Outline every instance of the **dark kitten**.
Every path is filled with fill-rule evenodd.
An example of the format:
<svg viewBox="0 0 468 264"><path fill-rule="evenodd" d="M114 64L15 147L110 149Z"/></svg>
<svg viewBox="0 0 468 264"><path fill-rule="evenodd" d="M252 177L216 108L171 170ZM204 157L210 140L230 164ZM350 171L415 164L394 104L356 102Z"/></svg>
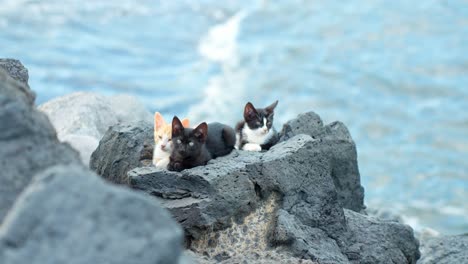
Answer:
<svg viewBox="0 0 468 264"><path fill-rule="evenodd" d="M208 125L206 123L202 123L194 129L184 128L178 117L174 117L172 124L172 135L173 149L169 159L168 170L175 171L180 171L202 165L205 165L210 159L229 154L234 147L235 141L235 133L233 129L225 125L218 123L212 123Z"/></svg>
<svg viewBox="0 0 468 264"><path fill-rule="evenodd" d="M278 139L279 139L278 134L273 126L274 110L278 103L278 101L276 101L268 107L262 108L255 108L249 101L244 108L244 121L239 122L236 127L236 138L237 136L236 146L239 150L256 151L267 150L277 143Z"/></svg>

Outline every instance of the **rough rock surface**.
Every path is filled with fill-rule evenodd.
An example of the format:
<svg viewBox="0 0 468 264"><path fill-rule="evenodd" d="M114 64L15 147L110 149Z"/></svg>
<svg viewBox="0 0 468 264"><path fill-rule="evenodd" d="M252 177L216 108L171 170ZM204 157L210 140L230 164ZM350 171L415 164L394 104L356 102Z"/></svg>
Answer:
<svg viewBox="0 0 468 264"><path fill-rule="evenodd" d="M2 264L29 263L57 263L141 263L165 263L169 264L176 263L182 251L182 230L171 218L167 211L158 206L154 199L123 188L109 185L101 179L81 166L67 166L59 165L49 169L38 175L20 197L0 230L0 259Z"/></svg>
<svg viewBox="0 0 468 264"><path fill-rule="evenodd" d="M325 139L344 134L342 129L334 124L325 127L320 138L314 139L308 135L297 135L276 145L267 152L259 153L236 151L227 156L212 160L206 165L177 173L151 167L139 167L128 172L128 184L134 188L139 189L157 197L182 225L186 231L188 247L212 260L233 260L238 253L258 255L272 249L279 253L292 257L307 259L321 263L365 263L369 260L373 263L388 263L383 260L393 260L397 263L415 263L419 256L418 245L411 228L396 222L380 221L342 208L346 201L339 201L339 192L343 191L351 193L348 189L337 187L335 178L340 178L346 170L334 170L339 164L335 157L328 152L335 150L333 142Z"/></svg>
<svg viewBox="0 0 468 264"><path fill-rule="evenodd" d="M46 115L36 110L30 93L25 84L11 78L6 71L0 68L0 255L0 264L33 263L177 263L181 252L182 240L182 231L165 210L149 197L123 188L110 185L88 170L81 164L78 153L67 144L60 143L53 128Z"/></svg>
<svg viewBox="0 0 468 264"><path fill-rule="evenodd" d="M153 148L153 126L145 122L140 122L135 125L119 123L110 127L104 136L101 140L99 145L96 150L92 153L89 165L90 168L107 180L119 184L127 184L127 172L132 169L138 167L151 164Z"/></svg>
<svg viewBox="0 0 468 264"><path fill-rule="evenodd" d="M421 264L435 264L468 263L468 234L462 234L464 235L450 236L442 236L427 238L421 240L421 254L422 256L418 263Z"/></svg>
<svg viewBox="0 0 468 264"><path fill-rule="evenodd" d="M152 115L136 98L126 95L120 95L109 97L89 92L79 92L60 97L47 102L38 107L42 112L46 113L56 130L60 141L67 142L74 148L79 151L82 160L84 164L88 165L91 154L95 150L104 134L110 126L114 125L120 122L128 123L144 121L151 124L152 120Z"/></svg>
<svg viewBox="0 0 468 264"><path fill-rule="evenodd" d="M27 86L29 78L28 71L19 60L11 59L6 59L0 58L0 67L4 69L12 78L21 82Z"/></svg>
<svg viewBox="0 0 468 264"><path fill-rule="evenodd" d="M357 159L357 153L355 144L348 130L344 124L340 122L334 122L324 126L322 121L318 115L313 112L308 112L298 115L298 117L287 122L283 127L280 141L284 141L296 135L303 134L309 135L320 142L314 147L320 149L323 153L327 155L331 163L331 175L338 193L338 201L343 207L357 212L365 210L364 201L364 189L361 185Z"/></svg>
<svg viewBox="0 0 468 264"><path fill-rule="evenodd" d="M22 83L14 80L0 69L0 164L1 171L0 184L0 224L5 215L12 205L21 191L27 186L34 174L51 166L58 164L64 164L79 163L79 158L78 153L71 148L68 144L60 144L56 136L55 131L46 116L35 109L31 97L30 90Z"/></svg>
<svg viewBox="0 0 468 264"><path fill-rule="evenodd" d="M3 69L9 76L18 81L22 83L24 85L18 86L18 89L20 89L27 94L28 98L28 100L32 103L30 104L34 103L36 95L35 94L29 87L28 81L29 79L28 71L19 60L11 59L4 59L0 58L0 69Z"/></svg>
<svg viewBox="0 0 468 264"><path fill-rule="evenodd" d="M398 222L379 219L361 214L345 209L345 215L351 235L347 255L351 260L358 259L360 263L416 263L420 256L419 249L419 242L415 239L413 231L411 227L402 224Z"/></svg>

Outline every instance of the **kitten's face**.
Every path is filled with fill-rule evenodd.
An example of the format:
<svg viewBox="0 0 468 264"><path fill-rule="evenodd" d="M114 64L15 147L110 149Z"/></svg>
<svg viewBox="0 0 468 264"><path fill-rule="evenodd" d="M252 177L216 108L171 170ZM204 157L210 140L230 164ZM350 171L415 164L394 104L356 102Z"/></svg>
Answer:
<svg viewBox="0 0 468 264"><path fill-rule="evenodd" d="M173 148L172 137L172 128L171 124L167 124L162 116L159 112L155 113L154 131L155 149L159 150L164 152L171 153ZM188 127L189 125L189 121L188 119L184 119L183 118L182 123L184 127Z"/></svg>
<svg viewBox="0 0 468 264"><path fill-rule="evenodd" d="M253 131L259 135L265 135L269 132L273 125L274 110L278 103L276 100L274 103L267 107L263 109L258 109L253 106L250 102L246 104L244 111L244 119L249 129Z"/></svg>
<svg viewBox="0 0 468 264"><path fill-rule="evenodd" d="M184 128L182 124L178 118L174 117L172 124L173 152L181 157L186 158L196 157L200 155L202 148L206 141L207 137L207 133L208 127L206 123L202 123L194 129Z"/></svg>

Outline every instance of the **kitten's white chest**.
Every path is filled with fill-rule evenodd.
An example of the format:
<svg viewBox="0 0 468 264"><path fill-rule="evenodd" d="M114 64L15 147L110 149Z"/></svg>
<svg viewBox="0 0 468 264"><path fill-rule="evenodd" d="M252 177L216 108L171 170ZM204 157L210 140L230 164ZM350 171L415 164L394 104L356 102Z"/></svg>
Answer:
<svg viewBox="0 0 468 264"><path fill-rule="evenodd" d="M153 164L158 167L162 167L167 166L168 160L169 162L170 153L165 151L162 151L158 145L156 145L153 154Z"/></svg>
<svg viewBox="0 0 468 264"><path fill-rule="evenodd" d="M255 129L251 129L247 126L249 125L244 125L244 127L242 131L243 135L243 137L247 142L256 144L260 144L260 145L265 143L270 139L273 134L273 129L271 129L266 133L262 133L262 128Z"/></svg>

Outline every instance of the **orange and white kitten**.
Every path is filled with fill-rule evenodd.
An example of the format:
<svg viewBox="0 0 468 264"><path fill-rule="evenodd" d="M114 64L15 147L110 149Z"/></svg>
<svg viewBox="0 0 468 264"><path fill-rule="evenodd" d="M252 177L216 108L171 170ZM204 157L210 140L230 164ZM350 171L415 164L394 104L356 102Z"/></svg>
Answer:
<svg viewBox="0 0 468 264"><path fill-rule="evenodd" d="M156 112L154 116L154 137L155 143L153 155L153 164L157 167L166 168L169 162L169 157L172 151L172 140L171 142L172 134L172 123L167 124L162 116L159 112ZM183 119L182 123L184 127L189 127L189 119Z"/></svg>

